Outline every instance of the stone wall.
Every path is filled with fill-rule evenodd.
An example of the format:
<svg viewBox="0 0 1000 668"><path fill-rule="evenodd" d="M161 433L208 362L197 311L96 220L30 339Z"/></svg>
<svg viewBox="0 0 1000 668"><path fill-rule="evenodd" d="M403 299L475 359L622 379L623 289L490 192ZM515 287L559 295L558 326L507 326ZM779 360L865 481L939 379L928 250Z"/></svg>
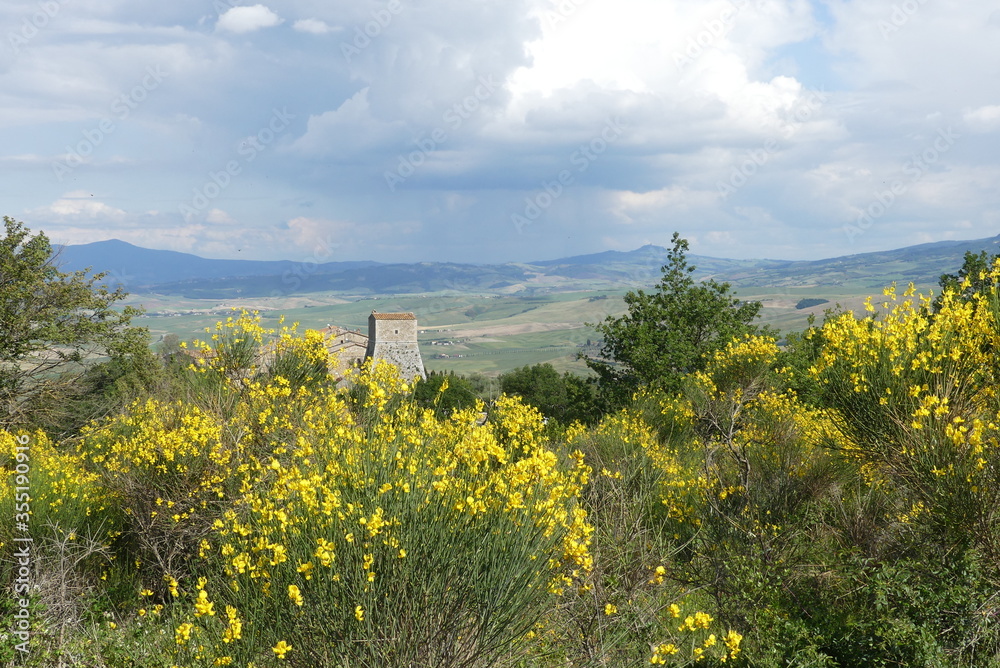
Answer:
<svg viewBox="0 0 1000 668"><path fill-rule="evenodd" d="M373 311L369 318L369 334L367 344L366 357L391 362L398 367L403 378L410 380L416 377L425 378L425 372L417 341L417 320L413 313L380 313Z"/></svg>

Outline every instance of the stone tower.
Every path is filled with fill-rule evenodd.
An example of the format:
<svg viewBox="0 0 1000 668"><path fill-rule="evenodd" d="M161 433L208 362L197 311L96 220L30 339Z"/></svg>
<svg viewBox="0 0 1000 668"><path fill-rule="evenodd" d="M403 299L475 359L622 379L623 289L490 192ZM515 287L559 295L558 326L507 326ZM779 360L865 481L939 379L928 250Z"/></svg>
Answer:
<svg viewBox="0 0 1000 668"><path fill-rule="evenodd" d="M426 378L417 340L417 321L414 313L380 313L374 310L369 317L369 331L365 358L373 358L379 360L385 360L394 364L399 368L401 377L409 381L417 377Z"/></svg>

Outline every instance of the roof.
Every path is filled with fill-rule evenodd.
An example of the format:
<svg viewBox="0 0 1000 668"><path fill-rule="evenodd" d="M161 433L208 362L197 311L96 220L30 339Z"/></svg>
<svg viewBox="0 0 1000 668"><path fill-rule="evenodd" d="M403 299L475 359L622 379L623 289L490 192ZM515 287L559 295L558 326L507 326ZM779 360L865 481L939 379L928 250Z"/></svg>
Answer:
<svg viewBox="0 0 1000 668"><path fill-rule="evenodd" d="M380 313L374 310L370 316L376 320L416 320L415 316L412 312L400 313Z"/></svg>
<svg viewBox="0 0 1000 668"><path fill-rule="evenodd" d="M316 330L326 335L356 334L360 334L362 336L367 336L357 329L353 330L334 325L328 325L327 327Z"/></svg>

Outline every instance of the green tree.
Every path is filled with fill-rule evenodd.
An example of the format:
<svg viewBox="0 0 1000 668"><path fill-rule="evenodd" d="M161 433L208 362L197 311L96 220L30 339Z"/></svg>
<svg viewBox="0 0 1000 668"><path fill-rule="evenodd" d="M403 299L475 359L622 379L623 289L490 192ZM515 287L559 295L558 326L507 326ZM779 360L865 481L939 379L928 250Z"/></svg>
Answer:
<svg viewBox="0 0 1000 668"><path fill-rule="evenodd" d="M545 363L519 368L502 375L500 379L501 390L506 394L520 396L526 403L536 407L544 416L563 421L568 401L565 381L550 363Z"/></svg>
<svg viewBox="0 0 1000 668"><path fill-rule="evenodd" d="M60 413L72 413L75 409L66 402L80 396L81 388L98 387L103 393L116 383L122 391L133 390L144 384L141 377L152 373L156 365L147 345L148 333L145 328L130 326L131 319L142 312L132 307L114 308L127 295L120 287L112 292L100 282L105 274L87 275L86 271L64 273L58 270L51 244L44 233L33 234L22 223L4 216L5 236L0 242L0 429L31 424L36 426L61 424ZM96 375L93 367L100 362L106 365Z"/></svg>
<svg viewBox="0 0 1000 668"><path fill-rule="evenodd" d="M685 374L703 368L705 354L722 348L732 339L752 334L774 335L777 331L754 324L763 305L757 301L743 301L736 298L729 284L709 280L698 282L692 277L695 267L688 264L685 255L689 248L688 242L675 232L661 280L652 293L640 290L625 295L627 313L620 317L609 317L594 327L604 336L599 358L585 358L588 366L598 373L602 394L613 403L623 403L639 387L649 385L676 390Z"/></svg>
<svg viewBox="0 0 1000 668"><path fill-rule="evenodd" d="M425 379L419 381L414 388L414 398L421 407L434 409L436 415L440 418L447 417L456 411L474 406L477 400L477 396L471 383L463 377L453 374L436 373L432 370ZM446 382L448 386L442 391Z"/></svg>
<svg viewBox="0 0 1000 668"><path fill-rule="evenodd" d="M951 291L959 295L964 299L969 299L974 294L982 292L994 286L994 282L989 273L996 261L1000 258L1000 253L991 257L985 250L977 254L966 250L963 263L957 274L944 274L940 276L939 283L942 292ZM939 307L941 299L940 295L935 301L935 311ZM962 285L968 277L970 285L963 289Z"/></svg>
<svg viewBox="0 0 1000 668"><path fill-rule="evenodd" d="M519 396L527 403L535 407L545 416L564 424L578 421L589 424L594 423L601 415L596 403L595 386L593 382L567 372L560 375L550 363L545 363L519 368L502 375L500 379L501 390L506 394Z"/></svg>

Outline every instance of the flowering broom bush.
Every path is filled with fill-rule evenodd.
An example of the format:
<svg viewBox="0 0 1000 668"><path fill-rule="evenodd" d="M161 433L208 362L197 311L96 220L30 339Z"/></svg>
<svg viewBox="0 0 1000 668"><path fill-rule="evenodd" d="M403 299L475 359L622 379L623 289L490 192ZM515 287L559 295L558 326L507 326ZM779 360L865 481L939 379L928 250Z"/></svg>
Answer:
<svg viewBox="0 0 1000 668"><path fill-rule="evenodd" d="M513 399L502 401L502 421L478 427L478 410L462 412L445 422L407 401L366 428L355 419L342 392L320 392L312 398L312 409L303 416L296 438L267 461L255 462L243 492L202 545L204 579L193 600L194 616L178 628L178 660L193 661L202 656L264 665L277 659L292 665L489 666L531 628L550 599L587 570L589 526L575 499L589 471L577 458L563 461L540 443L541 416ZM371 407L384 409L405 386L396 378L388 383L367 367L353 380L365 389ZM239 639L232 629L232 619L240 619ZM228 616L207 614L225 609ZM505 448L497 433L508 438Z"/></svg>
<svg viewBox="0 0 1000 668"><path fill-rule="evenodd" d="M1000 555L997 509L1000 505L1000 415L996 351L1000 348L1000 313L995 287L965 299L950 290L942 294L935 309L930 296L918 296L912 286L901 296L889 287L880 311L868 301L865 308L876 317L859 320L848 313L826 324L821 331L826 343L813 373L821 380L838 412L842 429L851 437L855 454L874 478L886 478L905 493L909 507L901 510L911 519L927 523L932 532L957 545L973 541L995 561Z"/></svg>
<svg viewBox="0 0 1000 668"><path fill-rule="evenodd" d="M831 645L831 652L859 656L858 647L869 646L867 661L890 660L910 664L948 661L958 665L984 665L1000 651L1000 608L995 593L1000 584L1000 402L997 395L1000 301L995 282L1000 266L978 277L983 289L971 292L969 280L935 298L917 295L911 285L901 296L890 286L880 309L867 302L868 317L859 319L848 313L826 323L818 334L825 342L812 374L820 380L842 430L852 442L842 453L858 463L863 499L881 499L872 509L854 504L865 517L862 543L841 570L856 582L835 603L880 611L878 617L856 617L850 629L851 638Z"/></svg>
<svg viewBox="0 0 1000 668"><path fill-rule="evenodd" d="M193 373L208 380L215 393L230 392L222 417L194 404L148 401L134 405L126 414L87 429L78 450L125 510L142 582L145 620L153 603L166 604L155 613L170 629L172 660L181 665L274 665L485 666L518 653L519 644L551 602L590 570L590 526L577 498L590 473L579 454L561 455L545 446L540 413L515 399L501 398L487 424L479 424L480 406L443 420L416 405L392 365L370 364L354 373L348 390L307 382L312 372L285 378L291 360L312 369L315 340L287 335L277 341L271 361L284 364L282 375L243 347L247 340L259 346L266 335L257 318L246 315L220 326L219 352L202 342Z"/></svg>

